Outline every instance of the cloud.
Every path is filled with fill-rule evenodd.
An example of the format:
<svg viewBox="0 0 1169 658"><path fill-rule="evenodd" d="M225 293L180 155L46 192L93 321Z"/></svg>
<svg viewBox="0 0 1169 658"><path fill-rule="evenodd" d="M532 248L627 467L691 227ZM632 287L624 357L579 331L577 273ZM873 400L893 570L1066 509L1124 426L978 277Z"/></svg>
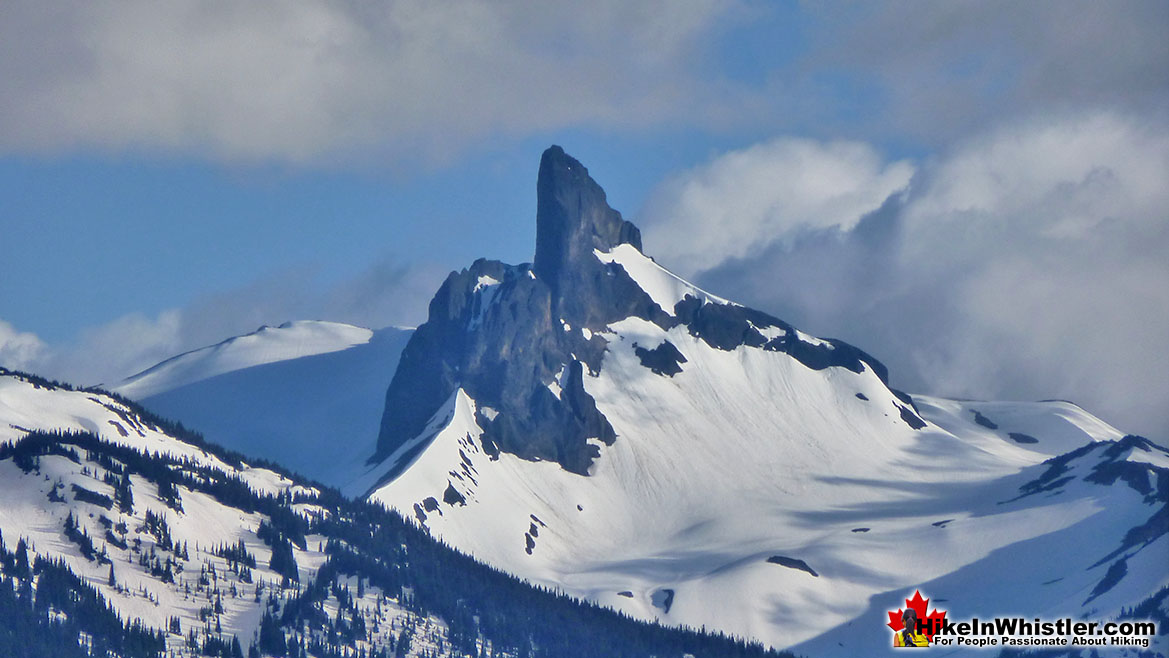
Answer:
<svg viewBox="0 0 1169 658"><path fill-rule="evenodd" d="M448 273L447 269L431 263L405 265L389 260L382 260L375 263L357 276L330 287L315 303L319 317L375 328L387 326L418 326L426 320L429 302Z"/></svg>
<svg viewBox="0 0 1169 658"><path fill-rule="evenodd" d="M1169 6L1159 0L928 3L896 1L867 6L829 1L786 9L738 0L560 2L386 0L372 3L353 0L259 3L74 0L54 3L13 0L0 4L0 153L56 153L86 149L190 155L215 160L309 164L374 161L402 168L446 164L472 148L567 129L639 133L671 127L740 135L773 129L880 139L919 139L935 145L1006 115L1087 107L1156 114L1169 111L1169 47L1163 37Z"/></svg>
<svg viewBox="0 0 1169 658"><path fill-rule="evenodd" d="M305 267L274 273L243 286L203 296L182 308L168 309L152 317L141 313L128 314L103 325L83 329L74 341L50 346L31 333L22 333L0 320L0 364L80 385L116 382L172 356L253 331L264 324L274 326L290 320L323 320L345 322L377 329L387 326L415 326L425 320L428 302L447 272L434 264L403 265L384 258L353 277L331 282L322 281L316 272Z"/></svg>
<svg viewBox="0 0 1169 658"><path fill-rule="evenodd" d="M35 363L35 373L81 385L91 385L114 380L113 373L135 372L187 349L181 338L183 315L179 310L167 310L152 318L140 313L129 314L104 325L83 330L77 340L69 345L55 346L41 359Z"/></svg>
<svg viewBox="0 0 1169 658"><path fill-rule="evenodd" d="M24 370L37 361L45 351L46 346L40 338L33 333L17 331L12 325L0 319L0 365L13 369Z"/></svg>
<svg viewBox="0 0 1169 658"><path fill-rule="evenodd" d="M935 3L892 1L858 9L854 3L820 3L807 9L818 18L800 72L816 81L847 79L847 85L807 83L802 90L819 96L815 105L826 115L834 114L834 105L851 106L849 94L864 93L862 116L848 116L846 122L865 124L869 136L892 132L936 143L950 143L955 135L993 127L1004 116L1025 116L1040 111L1108 110L1147 115L1164 114L1169 107L1169 43L1163 36L1169 21L1169 5L1159 0L1126 0L1103 3L1092 0L1041 0L1029 2L996 0Z"/></svg>
<svg viewBox="0 0 1169 658"><path fill-rule="evenodd" d="M425 320L429 302L448 271L432 263L406 264L384 257L353 276L336 281L324 281L314 269L305 267L282 270L237 288L203 296L183 309L181 341L186 348L200 347L233 336L252 331L262 325L276 325L291 320L323 320L341 322L374 328L389 326L416 326Z"/></svg>
<svg viewBox="0 0 1169 658"><path fill-rule="evenodd" d="M724 102L702 79L702 44L729 13L731 3L717 0L684 3L603 1L589 4L402 0L372 3L323 0L267 3L96 1L53 3L19 0L0 5L0 77L6 88L0 99L0 151L49 152L81 148L175 152L233 160L271 160L293 163L390 154L398 165L443 161L478 141L585 125L644 127L700 113Z"/></svg>
<svg viewBox="0 0 1169 658"><path fill-rule="evenodd" d="M770 311L817 333L845 338L887 362L896 385L918 391L977 398L1030 399L1067 398L1127 430L1162 438L1169 436L1169 383L1163 337L1169 334L1169 210L1169 129L1124 115L1094 113L1015 123L977 136L919 167L907 189L892 193L879 208L866 214L831 221L811 230L779 220L760 220L757 215L777 212L771 193L761 193L770 171L798 166L785 151L772 152L779 161L755 169L757 177L721 190L734 213L716 214L711 231L739 232L734 222L774 228L774 233L751 232L757 245L744 255L733 249L711 250L720 258L697 275L698 284ZM656 213L652 236L687 230L695 223L690 213L717 206L717 199L705 198L695 209L680 207L677 222ZM689 254L665 242L661 262L674 267Z"/></svg>
<svg viewBox="0 0 1169 658"><path fill-rule="evenodd" d="M787 239L804 231L829 228L850 229L862 216L878 208L885 199L907 185L915 169L906 161L886 164L871 146L854 142L835 142L824 144L808 139L781 138L724 155L707 164L678 175L657 189L643 212L647 230L646 241L650 248L667 256L680 273L687 274L711 268L727 259L755 256L778 236Z"/></svg>

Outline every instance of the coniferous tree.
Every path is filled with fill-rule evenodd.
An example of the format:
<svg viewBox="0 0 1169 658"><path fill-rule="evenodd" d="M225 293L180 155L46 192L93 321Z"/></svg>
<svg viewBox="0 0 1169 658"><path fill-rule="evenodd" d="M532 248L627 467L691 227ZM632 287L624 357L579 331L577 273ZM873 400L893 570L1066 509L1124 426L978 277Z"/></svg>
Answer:
<svg viewBox="0 0 1169 658"><path fill-rule="evenodd" d="M131 480L128 472L123 474L121 482L116 490L116 499L118 503L119 509L122 513L129 514L134 514L134 506Z"/></svg>

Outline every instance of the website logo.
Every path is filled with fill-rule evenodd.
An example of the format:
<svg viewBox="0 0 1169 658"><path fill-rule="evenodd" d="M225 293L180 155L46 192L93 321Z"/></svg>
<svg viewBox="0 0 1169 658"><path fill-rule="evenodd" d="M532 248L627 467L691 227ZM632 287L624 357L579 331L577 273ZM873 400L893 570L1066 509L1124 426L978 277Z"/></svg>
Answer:
<svg viewBox="0 0 1169 658"><path fill-rule="evenodd" d="M888 611L889 619L887 626L894 631L893 647L925 647L930 645L937 631L945 625L946 612L935 609L927 614L929 599L923 598L918 589L912 599L905 599L905 607L894 611Z"/></svg>
<svg viewBox="0 0 1169 658"><path fill-rule="evenodd" d="M899 648L940 646L1000 650L1007 648L1027 650L1050 648L1135 647L1150 649L1157 634L1157 623L1150 620L1123 619L1109 620L1079 620L1069 617L1051 619L1004 616L955 620L947 617L947 611L929 610L929 600L915 590L914 596L905 600L905 607L889 612L887 625L893 632L893 646Z"/></svg>

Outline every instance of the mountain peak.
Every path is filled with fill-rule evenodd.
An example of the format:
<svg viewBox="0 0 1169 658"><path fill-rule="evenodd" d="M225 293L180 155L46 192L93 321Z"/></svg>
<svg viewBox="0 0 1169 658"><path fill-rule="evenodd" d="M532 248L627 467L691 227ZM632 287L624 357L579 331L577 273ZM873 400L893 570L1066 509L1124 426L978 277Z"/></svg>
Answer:
<svg viewBox="0 0 1169 658"><path fill-rule="evenodd" d="M870 368L884 382L884 368L876 360L844 342L806 338L778 318L707 295L656 264L642 253L639 230L608 205L605 193L582 164L555 145L543 153L537 187L537 245L534 265L512 266L480 259L464 270L451 273L431 302L428 319L410 338L389 387L374 462L394 456L392 468L405 467L433 435L431 421L440 421L448 403L461 391L476 404L475 424L482 430L481 441L488 454L509 453L524 459L556 461L569 472L585 475L600 452L598 444L611 445L618 436L584 384L596 378L617 344L625 340L613 326L632 318L647 332L660 332L655 341L632 342L642 366L663 377L673 376L686 358L663 334L684 325L686 334L726 353L744 347L787 354L814 371L838 365L859 374ZM895 404L904 418L921 423L909 408Z"/></svg>
<svg viewBox="0 0 1169 658"><path fill-rule="evenodd" d="M637 227L622 218L621 214L609 206L603 189L590 177L587 169L559 146L553 145L542 154L537 183L537 236L533 270L554 289L559 289L562 276L568 265L586 257L591 259L594 248L606 252L619 244L629 244L641 251L641 236Z"/></svg>

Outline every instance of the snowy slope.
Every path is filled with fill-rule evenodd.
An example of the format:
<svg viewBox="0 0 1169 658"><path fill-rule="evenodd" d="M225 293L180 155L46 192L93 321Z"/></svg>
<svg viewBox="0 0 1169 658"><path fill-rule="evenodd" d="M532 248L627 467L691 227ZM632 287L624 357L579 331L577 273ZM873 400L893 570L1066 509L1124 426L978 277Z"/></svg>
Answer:
<svg viewBox="0 0 1169 658"><path fill-rule="evenodd" d="M386 389L410 330L391 327L375 331L344 324L321 322L294 322L235 338L173 358L117 385L113 390L143 404L153 412L196 429L210 441L250 456L266 459L331 486L343 486L373 452Z"/></svg>
<svg viewBox="0 0 1169 658"><path fill-rule="evenodd" d="M638 230L613 211L579 162L552 148L541 162L536 258L531 266L481 260L449 277L432 302L430 321L374 358L360 357L379 338L340 351L220 374L145 399L148 404L243 452L269 457L403 513L445 542L504 571L620 610L636 618L717 630L816 656L864 656L891 642L885 614L919 588L963 617L1007 614L1111 618L1169 585L1169 547L1163 533L1138 546L1125 541L1169 504L1169 474L1162 447L1137 443L1072 403L963 401L893 392L881 363L851 345L811 336L779 320L698 289L642 254ZM370 368L367 384L340 386L356 365L338 366L349 357ZM1046 488L1052 467L1067 463L1073 475L1059 487ZM373 465L375 414L361 411L386 401ZM364 400L349 413L328 410L349 395ZM1118 463L1136 470L1117 480L1098 476ZM1122 558L1126 576L1107 575Z"/></svg>
<svg viewBox="0 0 1169 658"><path fill-rule="evenodd" d="M1068 403L965 403L923 397L919 407L931 425L916 431L900 420L895 398L871 371L811 370L787 355L750 348L727 352L709 347L680 328L665 331L646 321L631 319L611 326L604 368L585 385L616 430L619 440L606 447L587 478L569 473L555 463L527 461L503 452L494 460L482 451L473 401L460 391L436 417L437 434L400 477L374 491L372 498L419 520L437 537L500 568L647 619L719 630L816 655L846 655L887 641L881 612L919 585L975 612L990 613L1001 595L1003 566L1031 554L1065 555L1051 569L1033 570L1018 609L1048 615L1097 613L1113 615L1168 584L1169 545L1163 539L1140 554L1141 575L1131 577L1108 599L1080 605L1103 573L1086 569L1152 513L1137 491L1087 484L1053 501L1038 496L1001 506L1045 459L1089 442L1119 440L1122 434ZM687 358L681 373L667 378L641 366L632 345L654 346L667 338ZM1004 424L997 433L973 421L973 406ZM817 575L767 561L775 556L804 561ZM1038 442L1021 444L1007 435L1025 430ZM1090 539L1069 552L1069 536ZM1064 579L1059 587L1038 587L1056 576ZM832 629L852 623L844 637Z"/></svg>
<svg viewBox="0 0 1169 658"><path fill-rule="evenodd" d="M339 323L312 321L288 322L275 328L264 326L252 333L227 339L215 345L202 348L173 357L107 388L112 391L133 399L138 400L221 374L268 363L339 351L369 342L372 330Z"/></svg>
<svg viewBox="0 0 1169 658"><path fill-rule="evenodd" d="M447 279L406 350L387 397L377 469L368 470L350 491L370 485L370 498L413 518L442 540L504 570L645 619L717 630L818 656L863 656L892 642L883 614L918 588L947 600L958 615L1015 613L1033 616L1113 617L1169 585L1169 541L1163 536L1129 551L1128 574L1106 588L1113 551L1169 502L1169 484L1148 486L1167 477L1162 448L1134 449L1118 457L1096 455L1129 439L1070 402L974 402L901 394L889 388L883 366L853 346L808 335L776 319L694 288L642 253L638 231L611 209L583 166L554 146L541 162L534 266L479 262ZM1071 453L1090 471L1096 459L1132 461L1145 485L1078 478L1059 491L1019 495L1057 460ZM498 285L474 285L487 272Z"/></svg>
<svg viewBox="0 0 1169 658"><path fill-rule="evenodd" d="M131 475L134 511L129 514L78 499L75 486L114 499L114 488L103 479L110 470L84 460L79 464L64 456L42 456L38 472L24 472L11 460L0 461L0 529L10 551L19 538L25 538L35 554L63 558L70 569L97 587L125 620L140 619L151 628L166 628L171 615L180 617L183 629L201 628L200 609L209 604L204 588L195 583L202 566L216 566L224 593L234 587L240 596L224 596L221 625L225 633L249 641L259 624L262 607L255 604L252 594L259 583L279 583L282 578L265 568L272 552L255 534L262 516L225 506L204 493L181 489L181 512L159 498L156 487L139 476ZM106 441L141 451L183 459L239 477L254 491L276 495L285 492L314 493L271 471L229 464L203 450L178 440L138 417L132 410L106 395L36 386L20 377L0 375L0 443L12 442L33 431L74 431L95 433ZM174 552L162 549L157 538L143 530L147 510L165 518L173 543L188 544L186 568L174 583L164 584L136 559L154 549L164 560ZM250 584L228 575L227 561L212 554L211 549L221 544L235 544L242 539L259 564ZM77 546L62 537L63 521L71 513L97 546L109 552L117 584L108 584L110 565L86 559ZM320 552L297 550L296 558L309 578L325 557ZM112 526L125 523L126 533L112 532L135 548L120 549L108 540L102 518L108 518ZM184 638L176 636L170 648L179 650ZM53 503L49 493L55 490L64 500ZM201 594L192 597L184 588L188 586Z"/></svg>
<svg viewBox="0 0 1169 658"><path fill-rule="evenodd" d="M122 624L142 625L170 658L219 655L398 656L404 658L559 656L593 658L592 643L620 648L626 656L779 657L762 649L698 634L666 633L594 608L534 590L449 550L376 506L341 498L268 469L253 467L146 412L98 390L73 390L32 376L0 370L0 585L9 589L5 610L23 606L40 625L0 637L0 653L26 651L41 630L62 643L111 647ZM100 597L89 609L74 605L90 588ZM133 655L163 655L148 647L135 650ZM243 651L221 654L235 640Z"/></svg>
<svg viewBox="0 0 1169 658"><path fill-rule="evenodd" d="M295 603L303 590L269 566L273 550L258 534L261 523L275 521L247 505L233 506L220 497L177 484L174 501L161 497L161 487L118 459L102 461L103 448L78 449L66 437L59 442L65 453L40 456L31 470L19 466L16 459L0 459L0 547L12 552L22 540L28 547L30 564L39 556L60 562L96 590L124 622L139 621L148 629L169 629L175 617L182 632L166 635L167 657L203 656L187 644L192 637L200 647L205 638L237 638L245 649L255 642L266 609L279 619L281 608ZM0 370L0 445L17 443L33 432L89 432L108 443L134 450L147 463L176 459L171 470L209 469L244 485L257 496L291 497L291 509L306 520L334 513L314 502L320 492L267 469L227 463L209 452L174 437L117 400L101 393L66 390ZM401 597L350 575L339 578L348 601L325 593L318 604L329 620L362 618L369 632L347 646L353 651L384 648L405 635L412 637L400 654L414 658L452 655L445 621ZM311 583L329 559L324 547L334 538L309 534L299 546L294 539L290 548L302 584ZM64 533L69 518L75 521L78 532L90 537L96 555L86 556L80 545ZM255 563L245 570L220 550L241 544ZM129 479L133 510L122 508L115 483L123 475ZM162 519L166 532L155 532L149 515Z"/></svg>
<svg viewBox="0 0 1169 658"><path fill-rule="evenodd" d="M30 382L19 376L0 373L0 443L12 442L33 431L90 432L116 444L177 459L189 460L196 464L226 470L234 468L202 448L177 440L158 427L144 422L126 405L113 398L99 393L55 388ZM290 481L264 469L245 469L240 473L249 483L275 495L291 485Z"/></svg>

